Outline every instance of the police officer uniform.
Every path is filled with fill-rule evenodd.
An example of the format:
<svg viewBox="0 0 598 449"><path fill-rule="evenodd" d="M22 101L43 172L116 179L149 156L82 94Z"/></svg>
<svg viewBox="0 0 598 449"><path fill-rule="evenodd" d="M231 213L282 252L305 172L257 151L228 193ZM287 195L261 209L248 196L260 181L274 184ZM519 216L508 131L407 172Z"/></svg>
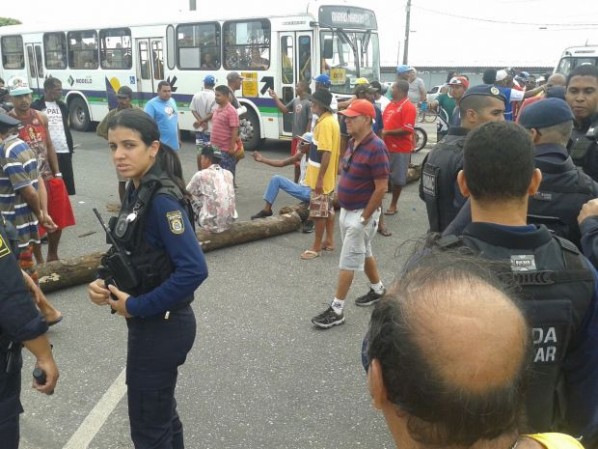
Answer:
<svg viewBox="0 0 598 449"><path fill-rule="evenodd" d="M536 167L541 170L543 178L538 191L530 200L528 208L528 223L544 224L557 235L566 238L579 247L581 235L577 221L577 217L582 206L588 201L598 196L598 184L580 168L575 166L565 147L557 143L545 143L536 145L534 158ZM520 125L527 129L542 129L573 121L574 117L570 108L566 102L558 98L548 98L530 105L522 111L519 120Z"/></svg>
<svg viewBox="0 0 598 449"><path fill-rule="evenodd" d="M20 401L22 360L21 355L21 342L34 339L48 331L48 325L36 308L32 298L24 283L22 274L12 250L4 226L4 220L0 218L0 352L0 439L2 448L9 449L16 449L19 444L19 414L24 411Z"/></svg>
<svg viewBox="0 0 598 449"><path fill-rule="evenodd" d="M571 140L569 146L570 153L574 163L581 168L596 181L598 181L598 112L578 126L574 128Z"/></svg>
<svg viewBox="0 0 598 449"><path fill-rule="evenodd" d="M536 167L542 171L542 180L537 193L529 198L528 209L528 224L544 224L557 235L566 238L580 248L581 231L577 222L577 217L582 206L588 201L598 196L598 184L573 163L565 147L557 143L543 143L535 146L535 153L534 158ZM573 120L573 116L570 108L563 100L556 98L549 98L534 103L525 108L520 115L520 124L527 129L540 129L549 127ZM465 227L471 220L471 210L467 202L452 223L446 228L445 233L460 235Z"/></svg>
<svg viewBox="0 0 598 449"><path fill-rule="evenodd" d="M529 321L533 329L533 371L526 398L529 432L536 431L563 430L575 436L584 435L584 445L596 437L598 430L598 410L596 404L598 393L598 302L596 290L598 275L588 262L571 242L551 235L546 227L533 225L511 227L475 221L465 228L460 242L484 258L505 262L501 274L513 278L522 289L520 294ZM440 246L450 246L457 241L450 236L440 239Z"/></svg>
<svg viewBox="0 0 598 449"><path fill-rule="evenodd" d="M196 324L191 304L194 291L207 277L207 265L188 216L188 208L181 191L160 167L158 160L142 179L137 189L130 182L119 218L111 220L111 233L119 248L129 256L128 267L133 269L132 277L111 266L111 258L117 251L114 245L103 260L115 282L122 290L131 295L126 302L127 312L134 317L127 319L128 333L127 379L129 414L132 438L136 449L155 448L184 448L182 426L177 413L174 394L179 366L183 364L195 338ZM100 276L106 276L106 271L101 271Z"/></svg>
<svg viewBox="0 0 598 449"><path fill-rule="evenodd" d="M442 232L457 215L466 200L461 194L456 181L458 172L463 168L463 148L468 129L449 127L448 135L434 147L424 160L419 190L421 199L425 202L428 217L430 232ZM499 98L504 101L504 97L496 87L491 85L480 85L469 88L464 94L461 101L471 95L490 96Z"/></svg>

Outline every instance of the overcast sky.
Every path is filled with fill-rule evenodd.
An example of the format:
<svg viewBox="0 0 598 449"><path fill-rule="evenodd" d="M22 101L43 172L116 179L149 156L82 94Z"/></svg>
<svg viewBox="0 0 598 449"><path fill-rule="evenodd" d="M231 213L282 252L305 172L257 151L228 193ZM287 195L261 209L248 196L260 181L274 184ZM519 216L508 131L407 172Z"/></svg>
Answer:
<svg viewBox="0 0 598 449"><path fill-rule="evenodd" d="M409 63L414 66L431 65L449 66L456 65L492 65L517 67L527 65L554 66L565 46L582 45L587 41L598 45L598 2L586 0L412 0ZM167 12L164 5L169 5L173 11L188 9L189 0L28 0L25 7L9 11L4 9L1 13L28 23L52 20L58 25L62 22L106 20L112 17L156 20ZM402 57L405 31L405 0L356 0L361 4L376 11L381 39L381 54L383 65L397 64L399 49ZM239 16L250 14L263 14L276 15L280 13L280 5L285 3L302 4L302 0L222 0L212 1L196 0L199 12L205 7L212 13L238 11Z"/></svg>

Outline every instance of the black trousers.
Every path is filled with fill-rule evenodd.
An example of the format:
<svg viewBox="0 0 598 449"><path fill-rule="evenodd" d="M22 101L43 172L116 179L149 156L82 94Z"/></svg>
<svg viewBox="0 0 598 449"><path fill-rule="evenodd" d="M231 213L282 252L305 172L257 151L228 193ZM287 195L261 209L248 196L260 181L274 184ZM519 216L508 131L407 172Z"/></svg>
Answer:
<svg viewBox="0 0 598 449"><path fill-rule="evenodd" d="M22 360L19 345L19 350L13 354L13 362L9 373L6 373L7 352L0 351L0 446L4 449L17 449L19 445L20 432L19 431L19 416L23 409L20 401Z"/></svg>
<svg viewBox="0 0 598 449"><path fill-rule="evenodd" d="M136 449L184 449L183 427L176 410L176 401L174 396L179 366L184 364L187 355L194 343L196 332L196 323L193 311L190 305L179 310L171 312L167 320L163 316L148 318L134 318L127 320L128 328L128 341L127 374L129 417L133 443Z"/></svg>
<svg viewBox="0 0 598 449"><path fill-rule="evenodd" d="M75 184L72 163L72 153L57 153L57 156L59 168L68 193L70 195L75 195Z"/></svg>

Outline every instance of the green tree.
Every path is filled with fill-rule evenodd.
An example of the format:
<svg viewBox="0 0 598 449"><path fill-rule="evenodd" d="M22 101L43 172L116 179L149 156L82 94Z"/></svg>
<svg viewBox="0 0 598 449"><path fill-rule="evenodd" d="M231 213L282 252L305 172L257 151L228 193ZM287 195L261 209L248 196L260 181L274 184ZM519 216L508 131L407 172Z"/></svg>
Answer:
<svg viewBox="0 0 598 449"><path fill-rule="evenodd" d="M19 20L10 18L0 17L0 26L12 25L21 24L21 23Z"/></svg>

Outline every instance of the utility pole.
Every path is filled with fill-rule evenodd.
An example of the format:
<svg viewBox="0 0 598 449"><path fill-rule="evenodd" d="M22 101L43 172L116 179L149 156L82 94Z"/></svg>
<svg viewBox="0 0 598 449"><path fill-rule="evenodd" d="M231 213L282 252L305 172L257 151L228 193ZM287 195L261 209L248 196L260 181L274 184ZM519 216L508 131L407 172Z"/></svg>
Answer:
<svg viewBox="0 0 598 449"><path fill-rule="evenodd" d="M189 10L191 11L195 11L197 9L196 0L189 0Z"/></svg>
<svg viewBox="0 0 598 449"><path fill-rule="evenodd" d="M406 11L406 17L405 34L404 45L403 64L408 64L409 41L410 31L410 18L411 0L407 0Z"/></svg>

